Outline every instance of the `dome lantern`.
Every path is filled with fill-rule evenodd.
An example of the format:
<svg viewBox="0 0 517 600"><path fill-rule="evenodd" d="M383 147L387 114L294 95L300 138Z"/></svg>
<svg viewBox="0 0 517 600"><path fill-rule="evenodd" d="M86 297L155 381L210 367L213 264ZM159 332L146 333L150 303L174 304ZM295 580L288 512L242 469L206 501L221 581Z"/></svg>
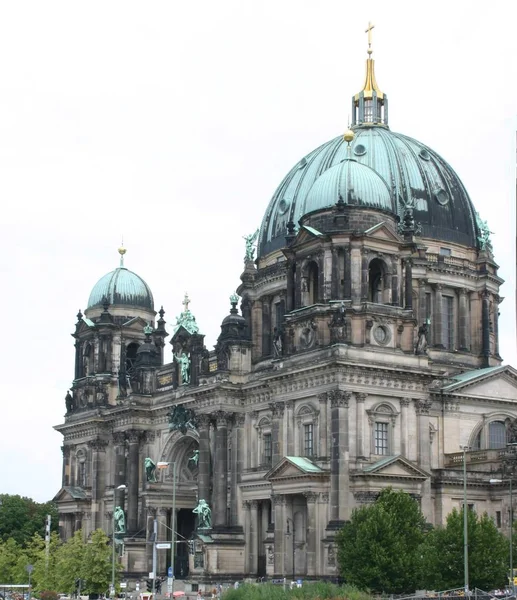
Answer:
<svg viewBox="0 0 517 600"><path fill-rule="evenodd" d="M388 126L388 102L387 95L381 91L376 81L374 69L374 61L371 57L373 51L371 47L371 32L374 27L370 22L366 31L368 35L368 57L366 63L366 73L365 82L362 90L352 98L352 126L365 125L381 125Z"/></svg>

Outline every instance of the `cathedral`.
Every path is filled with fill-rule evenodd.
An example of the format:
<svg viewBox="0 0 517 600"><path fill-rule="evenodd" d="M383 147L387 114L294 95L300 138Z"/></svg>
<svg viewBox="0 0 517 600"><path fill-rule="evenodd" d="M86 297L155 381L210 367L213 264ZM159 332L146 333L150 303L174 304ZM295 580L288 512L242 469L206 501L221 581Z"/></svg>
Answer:
<svg viewBox="0 0 517 600"><path fill-rule="evenodd" d="M369 44L364 85L352 99L350 129L301 158L279 185L268 205L257 233L246 238L245 264L214 349L207 346L187 294L174 324L167 324L143 278L127 268L126 248L120 247L120 265L97 281L75 325L75 373L66 400L64 422L55 427L63 436L62 486L56 496L63 540L82 530L85 540L97 527L123 539L120 557L130 590L152 570L153 540L173 543L157 553L157 573L164 576L171 565L177 578L203 582L265 577L329 578L338 576L336 534L355 508L373 502L385 486L405 490L417 499L428 523L441 525L452 508L461 508L465 483L470 507L489 514L503 533L509 530L509 495L505 469L515 457L507 442L516 440L517 371L502 364L498 344L499 277L486 222L482 221L456 172L439 154L419 141L389 129L388 98L377 83Z"/></svg>

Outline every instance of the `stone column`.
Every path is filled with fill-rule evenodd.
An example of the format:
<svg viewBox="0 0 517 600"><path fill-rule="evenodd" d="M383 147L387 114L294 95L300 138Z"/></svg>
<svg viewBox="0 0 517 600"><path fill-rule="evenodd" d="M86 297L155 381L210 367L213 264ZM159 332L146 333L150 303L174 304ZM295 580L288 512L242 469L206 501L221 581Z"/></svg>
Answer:
<svg viewBox="0 0 517 600"><path fill-rule="evenodd" d="M232 453L231 478L231 496L230 500L231 514L231 523L228 525L237 525L240 521L240 515L238 499L238 485L241 479L241 475L244 468L244 434L245 414L237 413L234 418Z"/></svg>
<svg viewBox="0 0 517 600"><path fill-rule="evenodd" d="M62 486L70 486L70 445L63 445L61 448L63 456L62 482Z"/></svg>
<svg viewBox="0 0 517 600"><path fill-rule="evenodd" d="M138 500L140 467L139 460L139 445L141 436L141 432L136 430L131 430L127 432L129 445L128 458L128 492L127 529L128 533L135 533L138 529Z"/></svg>
<svg viewBox="0 0 517 600"><path fill-rule="evenodd" d="M489 366L490 346L490 322L489 309L490 295L487 289L482 294L482 344L483 366L488 367Z"/></svg>
<svg viewBox="0 0 517 600"><path fill-rule="evenodd" d="M367 395L364 393L355 393L356 403L356 442L357 446L356 451L356 455L358 459L365 458L366 456L364 444L365 444L364 434L365 420L365 413L364 404Z"/></svg>
<svg viewBox="0 0 517 600"><path fill-rule="evenodd" d="M258 510L258 501L253 499L250 503L250 573L254 575L257 573L258 567L258 537L259 533Z"/></svg>
<svg viewBox="0 0 517 600"><path fill-rule="evenodd" d="M172 539L172 532L167 529L167 525L169 514L169 509L161 507L157 509L158 527L158 541L168 541ZM168 559L169 552L159 551L157 554L157 559L158 573L166 573L170 562ZM176 519L175 523L177 523Z"/></svg>
<svg viewBox="0 0 517 600"><path fill-rule="evenodd" d="M328 427L327 418L328 400L327 393L325 392L318 396L319 403L320 407L320 416L319 439L320 444L318 453L320 457L328 457Z"/></svg>
<svg viewBox="0 0 517 600"><path fill-rule="evenodd" d="M350 393L342 390L331 390L329 394L331 405L331 430L332 434L331 453L331 521L339 521L348 519L350 510L348 498L349 480L349 444L348 411Z"/></svg>
<svg viewBox="0 0 517 600"><path fill-rule="evenodd" d="M82 377L82 343L77 340L74 345L75 347L75 374L74 379L78 379Z"/></svg>
<svg viewBox="0 0 517 600"><path fill-rule="evenodd" d="M330 299L334 299L335 300L342 297L341 295L339 271L339 256L337 248L332 248L332 264L331 287L331 295Z"/></svg>
<svg viewBox="0 0 517 600"><path fill-rule="evenodd" d="M311 492L305 492L304 495L306 497L307 505L307 576L315 576L317 573L317 563L316 559L317 553L317 534L316 505L318 494Z"/></svg>
<svg viewBox="0 0 517 600"><path fill-rule="evenodd" d="M443 286L440 284L436 284L434 292L435 300L434 304L433 317L434 324L433 333L434 347L438 348L443 349L444 347L442 340L442 324L443 320L442 311L443 307L442 294Z"/></svg>
<svg viewBox="0 0 517 600"><path fill-rule="evenodd" d="M412 303L412 262L410 258L406 258L405 261L405 308L411 310L413 306Z"/></svg>
<svg viewBox="0 0 517 600"><path fill-rule="evenodd" d="M262 356L271 356L271 339L272 337L271 322L270 299L267 295L261 298L262 308Z"/></svg>
<svg viewBox="0 0 517 600"><path fill-rule="evenodd" d="M465 288L461 288L459 298L459 351L468 351L470 345L468 340L469 326L468 301L468 292Z"/></svg>
<svg viewBox="0 0 517 600"><path fill-rule="evenodd" d="M408 419L408 408L410 400L406 398L400 398L401 414L401 435L400 433L401 445L400 452L403 457L409 458L409 442Z"/></svg>
<svg viewBox="0 0 517 600"><path fill-rule="evenodd" d="M283 456L282 431L282 424L285 407L285 402L274 402L269 405L272 411L272 425L271 429L272 439L272 467L274 467Z"/></svg>
<svg viewBox="0 0 517 600"><path fill-rule="evenodd" d="M277 576L284 576L285 545L285 529L286 517L285 513L286 507L286 499L285 495L273 495L272 498L273 508L275 517L274 530L274 574Z"/></svg>
<svg viewBox="0 0 517 600"><path fill-rule="evenodd" d="M392 274L391 279L391 303L396 306L398 306L400 302L399 301L398 266L398 256L393 256L391 262L391 270Z"/></svg>
<svg viewBox="0 0 517 600"><path fill-rule="evenodd" d="M205 499L207 503L211 505L210 492L210 416L206 414L202 414L198 416L199 449L198 472L198 495L199 499Z"/></svg>
<svg viewBox="0 0 517 600"><path fill-rule="evenodd" d="M91 507L92 515L92 525L93 529L99 528L103 526L101 508L101 502L104 495L105 485L105 466L106 448L108 444L107 440L99 439L89 441L88 444L92 452L91 465L92 497Z"/></svg>
<svg viewBox="0 0 517 600"><path fill-rule="evenodd" d="M250 573L250 559L252 550L250 526L250 501L242 501L243 519L243 525L245 541L245 547L246 549L244 559L244 572L246 575Z"/></svg>
<svg viewBox="0 0 517 600"><path fill-rule="evenodd" d="M286 263L286 311L287 313L291 312L294 308L294 272L293 268L294 266L292 260L287 260Z"/></svg>
<svg viewBox="0 0 517 600"><path fill-rule="evenodd" d="M366 250L362 249L361 252L361 300L364 302L368 300L368 289L369 281L368 272L369 258L368 254Z"/></svg>
<svg viewBox="0 0 517 600"><path fill-rule="evenodd" d="M426 290L427 280L423 279L418 280L419 290L419 306L418 323L418 327L427 322L426 321L427 316L426 311Z"/></svg>
<svg viewBox="0 0 517 600"><path fill-rule="evenodd" d="M83 512L78 512L74 513L74 520L75 518L74 527L74 533L82 529L82 522Z"/></svg>
<svg viewBox="0 0 517 600"><path fill-rule="evenodd" d="M286 448L286 456L292 456L297 454L294 447L294 429L295 425L294 418L294 401L290 400L285 402L285 406L287 410L287 427L284 427L284 448Z"/></svg>
<svg viewBox="0 0 517 600"><path fill-rule="evenodd" d="M501 302L501 298L498 296L494 296L494 301L493 299L494 305L493 307L494 313L493 317L494 321L494 325L495 345L495 353L496 357L500 358L499 351L499 331L498 327L499 311L499 303Z"/></svg>
<svg viewBox="0 0 517 600"><path fill-rule="evenodd" d="M213 525L224 527L227 525L227 483L228 463L227 459L228 453L228 437L227 433L230 414L223 411L217 411L213 416L216 422L215 445L214 467L213 488Z"/></svg>
<svg viewBox="0 0 517 600"><path fill-rule="evenodd" d="M113 456L114 466L113 464L114 471L112 480L113 482L115 498L115 506L120 506L124 508L125 490L116 490L121 485L127 485L126 470L126 458L125 454L126 446L126 438L124 432L113 432L113 441L114 449Z"/></svg>
<svg viewBox="0 0 517 600"><path fill-rule="evenodd" d="M415 402L415 408L417 416L418 444L418 465L426 472L430 473L430 441L429 418L429 413L432 403L429 399L422 400L418 399ZM431 496L430 479L427 479L422 485L422 499L421 504L422 512L428 521L432 523L432 507Z"/></svg>

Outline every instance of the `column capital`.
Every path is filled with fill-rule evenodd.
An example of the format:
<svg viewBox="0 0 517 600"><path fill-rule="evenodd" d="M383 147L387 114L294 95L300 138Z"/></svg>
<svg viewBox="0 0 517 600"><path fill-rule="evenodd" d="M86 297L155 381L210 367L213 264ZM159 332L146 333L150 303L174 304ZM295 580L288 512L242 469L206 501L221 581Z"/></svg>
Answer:
<svg viewBox="0 0 517 600"><path fill-rule="evenodd" d="M249 502L251 511L252 510L257 510L258 508L258 504L259 504L257 500L252 500L250 501Z"/></svg>
<svg viewBox="0 0 517 600"><path fill-rule="evenodd" d="M414 399L415 406L416 412L419 415L429 415L429 412L432 405L432 401L427 399L423 400L419 399Z"/></svg>
<svg viewBox="0 0 517 600"><path fill-rule="evenodd" d="M328 399L328 392L323 392L317 395L319 402L324 404L327 403Z"/></svg>
<svg viewBox="0 0 517 600"><path fill-rule="evenodd" d="M117 431L112 433L112 435L113 443L120 446L125 444L126 440L126 437L125 432L119 431Z"/></svg>
<svg viewBox="0 0 517 600"><path fill-rule="evenodd" d="M210 424L210 415L206 414L199 414L201 415L197 415L197 419L198 429L208 429Z"/></svg>
<svg viewBox="0 0 517 600"><path fill-rule="evenodd" d="M250 510L250 502L249 500L246 500L242 501L242 506L243 510L248 511Z"/></svg>
<svg viewBox="0 0 517 600"><path fill-rule="evenodd" d="M228 427L228 425L232 415L233 414L225 411L220 410L215 412L211 415L213 420L215 420L217 428L224 428Z"/></svg>
<svg viewBox="0 0 517 600"><path fill-rule="evenodd" d="M272 412L273 417L275 418L279 418L283 417L285 408L285 403L283 402L273 402L268 404Z"/></svg>
<svg viewBox="0 0 517 600"><path fill-rule="evenodd" d="M164 507L162 507L158 509L158 514L165 517L168 515L169 509Z"/></svg>
<svg viewBox="0 0 517 600"><path fill-rule="evenodd" d="M132 444L139 443L142 436L142 432L138 430L130 430L126 432L129 443Z"/></svg>
<svg viewBox="0 0 517 600"><path fill-rule="evenodd" d="M411 399L407 398L400 398L400 403L401 407L406 407L410 405Z"/></svg>
<svg viewBox="0 0 517 600"><path fill-rule="evenodd" d="M364 403L368 394L360 392L355 394L356 400L356 402L360 403Z"/></svg>
<svg viewBox="0 0 517 600"><path fill-rule="evenodd" d="M328 392L329 398L330 398L331 408L348 408L351 395L351 393L346 391L341 390L332 390Z"/></svg>
<svg viewBox="0 0 517 600"><path fill-rule="evenodd" d="M70 455L71 449L71 445L64 445L60 447L64 458L71 456Z"/></svg>
<svg viewBox="0 0 517 600"><path fill-rule="evenodd" d="M153 506L149 506L149 504L146 508L147 514L150 516L156 516L157 512L157 508Z"/></svg>
<svg viewBox="0 0 517 600"><path fill-rule="evenodd" d="M305 497L308 504L314 504L316 501L318 497L318 494L314 492L303 492L303 494Z"/></svg>
<svg viewBox="0 0 517 600"><path fill-rule="evenodd" d="M146 430L143 434L143 439L145 443L153 443L156 437L156 432L151 430Z"/></svg>
<svg viewBox="0 0 517 600"><path fill-rule="evenodd" d="M108 445L108 440L98 438L93 440L88 441L87 445L95 451L99 452L105 452L106 448Z"/></svg>
<svg viewBox="0 0 517 600"><path fill-rule="evenodd" d="M273 505L274 506L286 505L286 498L284 494L273 494L271 497L271 501Z"/></svg>
<svg viewBox="0 0 517 600"><path fill-rule="evenodd" d="M236 427L243 427L245 422L245 416L247 416L243 413L235 413L235 423Z"/></svg>

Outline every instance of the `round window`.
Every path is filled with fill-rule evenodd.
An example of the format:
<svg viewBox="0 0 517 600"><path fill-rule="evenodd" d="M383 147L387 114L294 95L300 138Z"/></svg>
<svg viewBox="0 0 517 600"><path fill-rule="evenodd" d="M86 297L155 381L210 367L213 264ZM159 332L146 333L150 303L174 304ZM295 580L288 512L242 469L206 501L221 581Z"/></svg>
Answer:
<svg viewBox="0 0 517 600"><path fill-rule="evenodd" d="M428 151L426 149L422 148L419 152L419 157L424 160L429 161L430 159L430 155Z"/></svg>
<svg viewBox="0 0 517 600"><path fill-rule="evenodd" d="M390 332L388 328L384 326L380 325L374 329L373 334L375 341L380 345L385 345L389 342L390 338Z"/></svg>
<svg viewBox="0 0 517 600"><path fill-rule="evenodd" d="M354 148L354 154L357 156L362 156L366 154L366 150L365 146L361 144L357 144Z"/></svg>
<svg viewBox="0 0 517 600"><path fill-rule="evenodd" d="M290 204L290 201L284 198L283 197L279 203L278 207L278 211L281 216L282 215L286 213L289 208Z"/></svg>
<svg viewBox="0 0 517 600"><path fill-rule="evenodd" d="M438 188L434 193L436 200L439 204L443 206L447 205L449 201L449 197L447 193L443 188Z"/></svg>

